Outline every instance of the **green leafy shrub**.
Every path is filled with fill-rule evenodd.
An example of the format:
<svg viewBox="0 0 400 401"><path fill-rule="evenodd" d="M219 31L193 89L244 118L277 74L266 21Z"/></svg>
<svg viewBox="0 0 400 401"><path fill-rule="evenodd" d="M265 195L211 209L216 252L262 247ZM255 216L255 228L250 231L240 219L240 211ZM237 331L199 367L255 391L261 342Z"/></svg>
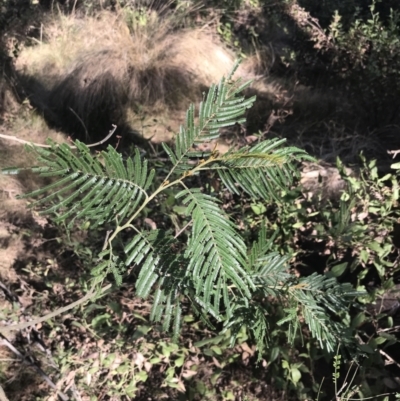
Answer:
<svg viewBox="0 0 400 401"><path fill-rule="evenodd" d="M258 225L267 218L267 236L275 234L276 238L272 246L274 250L293 255L292 266L301 276L323 271L329 277L335 277L341 282L352 282L363 295L358 297L358 304L356 308L343 310L341 316L342 322L346 322L348 327L356 331L358 345L351 358L342 354L342 365L334 367L345 377L347 370L353 375L351 393L357 395L360 399L391 391L386 387L386 383L391 383L391 372L385 365L385 359L399 345L396 336L396 317L392 316L395 311L398 292L398 262L399 180L398 171L393 171L383 175L378 173L376 160L367 161L363 156L361 166L356 174L348 174L339 160L337 166L345 185L340 198L333 200L310 198L300 186L286 192L279 203L254 217L254 210L247 218L248 224ZM322 356L332 362L331 356L323 355L312 342L307 342L308 353L302 353L301 358L285 357L286 365L295 363L310 367L308 371L314 379L319 373L312 368ZM296 386L298 394L310 391L301 387L303 379ZM284 377L284 373L275 366L275 377ZM276 337L273 342L275 346L282 347L282 344ZM318 389L325 393L326 380L325 385ZM400 165L396 163L392 167L398 170Z"/></svg>
<svg viewBox="0 0 400 401"><path fill-rule="evenodd" d="M154 184L155 170L148 170L148 162L136 151L135 156L126 160L111 147L94 157L84 143L76 142L76 150L68 146L52 144L51 150L36 148L40 165L34 171L57 180L51 185L27 195L33 197L48 193L35 203L35 207L54 202L41 213L56 214L55 222L69 221L69 228L77 221L93 230L105 225L110 228L97 264L92 270L92 291L102 291L102 284L111 272L116 286L121 285L128 270L133 268L136 276L136 295L147 299L153 293L151 319L161 323L165 330L172 328L176 339L182 323L184 299L212 326L218 323L231 330L231 344L242 327L247 327L261 351L268 342L268 299L282 299L284 314L278 324L287 326L289 338L293 340L299 324L299 312L322 348L332 351L343 338L345 327L330 318L330 313L339 314L356 294L348 284L339 285L334 278L315 274L299 279L287 272L287 262L291 255L281 255L270 250L271 242L262 228L258 240L249 248L231 220L224 214L215 197L191 186L191 178L203 172L215 172L230 193L238 194L245 193L252 198L270 202L277 201L296 175L296 161L308 159L308 155L295 147L282 147L283 140L262 141L255 146L220 154L216 151L200 152L196 150L196 145L218 139L220 129L244 121L243 115L255 98L245 99L238 94L249 85L232 80L233 70L230 76L211 88L200 106L197 118L193 104L188 110L185 123L176 137L174 150L164 143L163 147L171 162L171 169L160 185ZM191 221L191 231L184 236L173 236L169 230L142 230L137 225L140 214L158 195L171 188L179 188L173 195Z"/></svg>
<svg viewBox="0 0 400 401"><path fill-rule="evenodd" d="M380 1L373 0L368 3L355 1L343 3L332 0L325 2L323 6L318 1L288 1L286 12L295 21L300 35L311 40L314 45L312 49L303 41L298 41L290 57L285 58L286 63L298 70L302 70L304 75L317 73L322 77L323 85L330 88L341 89L342 95L346 94L349 99L353 99L354 106L363 119L362 123L369 128L382 128L383 125L392 124L398 121L397 99L400 88L399 20L400 16L398 8L381 7Z"/></svg>
<svg viewBox="0 0 400 401"><path fill-rule="evenodd" d="M155 163L136 150L133 157L125 159L111 147L98 154L92 154L86 145L76 142L76 148L52 143L51 150L35 149L41 166L33 170L52 179L53 184L30 195L40 198L34 205L70 230L74 225L94 233L97 243L105 243L101 251L93 244L92 252L83 243L73 251L91 261L91 282L67 283L88 291L85 297L44 317L22 324L25 328L39 321L46 321L72 307L104 295L84 310L83 317L76 311L74 325L104 339L107 344L93 361L79 362L87 356L87 349L60 348L55 357L62 373L75 372L79 386L95 397L98 387L107 388L108 395L135 397L140 387L151 378L151 369L163 371L162 386L187 392L187 399L216 399L234 399L233 389L219 394L214 386L230 364L258 361L275 387L296 395L296 399L307 399L330 392L322 387L319 366L334 366L335 397L347 399L342 386L343 372L359 364L348 389L349 397L373 397L382 392L389 377L382 356L397 342L393 317L385 313L381 301L395 286L397 268L396 229L398 218L398 176L394 173L379 176L376 162L363 160L359 175L351 175L338 163L346 188L339 199L321 202L304 196L297 180L299 162L310 159L305 153L278 140L259 141L257 145L220 154L217 150L202 152L197 147L219 138L219 129L244 121L243 114L255 99L244 99L239 92L248 85L233 81L232 75L213 87L197 111L191 105L185 123L172 146L163 145L170 164ZM382 53L396 57L394 13L384 20L373 7L371 22L359 14L354 17L358 22L336 16L328 28L332 7L324 8L326 30L322 39L333 47L318 49L320 55L329 56L330 67L368 106L381 100L372 96L381 78L386 88L397 89L396 72L386 70ZM134 323L127 324L117 295L128 288L128 297L140 296L153 306L147 320L137 309ZM200 366L206 360L216 368L209 383L202 384ZM161 327L181 340L179 347L158 331ZM348 345L347 352L332 359L332 351L342 344ZM156 229L146 229L146 217L154 218ZM191 338L205 337L192 344ZM56 337L57 324L50 333ZM189 345L185 336L191 329ZM52 284L49 278L45 283L50 289ZM141 23L141 15L132 15ZM201 354L202 362L193 362ZM341 14L350 3L338 10ZM373 302L377 312L371 311ZM0 327L0 333L9 328Z"/></svg>
<svg viewBox="0 0 400 401"><path fill-rule="evenodd" d="M85 297L50 314L21 325L25 327L51 318L75 306L122 288L129 288L132 294L149 301L152 305L148 320L133 333L130 356L125 349L128 340L122 323L115 327L121 308L110 299L101 308L98 301L87 308L81 323L90 326L97 336L123 336L117 343L102 351L96 366L90 367L91 376L85 378L87 365L77 368L83 382L93 380L107 370L114 383L108 394L116 396L125 388L127 395L133 397L149 378L153 367L164 368L163 387L215 397L210 383L200 387L201 367L190 369L197 354L219 365L213 381L222 375L223 368L237 361L246 349L247 358L268 366L268 376L277 388L294 393L300 400L324 392L316 366L323 364L332 366L334 351L345 345L341 366L335 364L335 387L341 386L339 370L353 368L346 363L368 357L368 361L361 365L351 391L361 397L372 396L387 390L382 383L388 378L379 354L397 342L391 331L395 326L390 316L371 313L368 305L378 301L394 287L397 255L391 234L398 219L398 176L394 173L379 177L375 161L365 161L358 174L348 174L339 161L337 166L345 183L340 199L318 201L304 195L298 180L298 162L313 160L298 148L284 146L284 140L260 140L256 145L220 154L217 150L200 151L198 146L219 139L220 129L244 122L244 111L253 104L254 98L246 99L239 93L250 84L233 80L234 71L210 89L197 111L192 104L173 146L162 144L171 166L157 169L136 150L134 156L125 158L112 147L93 155L87 146L77 140L74 147L52 143L50 149L34 147L40 165L32 170L52 180L52 184L25 196L40 198L31 204L70 230L75 225L99 235L105 235L104 245L91 269L91 281L87 284ZM212 331L203 340L178 346L161 337L159 330L172 331L175 341L188 330L203 330L208 326ZM73 368L71 350L60 348L59 355L63 372ZM385 327L385 332L376 331L372 337L364 331L372 324ZM152 216L157 222L157 229L145 229L144 219ZM375 384L358 379L371 374L377 380ZM212 189L215 180L222 184L219 189ZM233 196L236 200L232 209L229 203ZM108 310L93 314L96 308ZM178 223L171 217L179 213Z"/></svg>
<svg viewBox="0 0 400 401"><path fill-rule="evenodd" d="M399 39L399 12L392 9L386 22L376 8L377 2L373 1L370 6L370 17L366 20L359 18L355 20L347 31L342 27L340 14L336 13L329 28L329 33L335 46L336 56L333 61L341 71L342 77L345 81L349 80L353 86L351 95L357 95L362 101L362 105L369 113L373 113L371 122L375 125L382 124L388 124L397 119L398 109L393 109L393 103L397 97L400 86L399 66L400 62Z"/></svg>

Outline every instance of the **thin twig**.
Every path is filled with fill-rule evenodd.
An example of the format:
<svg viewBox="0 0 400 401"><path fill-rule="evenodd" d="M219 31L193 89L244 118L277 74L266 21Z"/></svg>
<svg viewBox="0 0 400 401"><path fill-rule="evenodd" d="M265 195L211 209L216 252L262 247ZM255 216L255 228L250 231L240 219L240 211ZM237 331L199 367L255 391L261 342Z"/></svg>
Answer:
<svg viewBox="0 0 400 401"><path fill-rule="evenodd" d="M185 231L188 226L192 224L193 220L191 220L177 233L176 234L174 237L175 240L181 233Z"/></svg>
<svg viewBox="0 0 400 401"><path fill-rule="evenodd" d="M94 297L96 293L94 284L87 294L82 298L72 303L60 308L41 317L39 317L30 321L16 324L9 326L0 326L0 334L5 334L17 330L21 330L35 325L42 322L46 321L67 311L85 302ZM102 288L100 292L103 293L113 286L109 284Z"/></svg>
<svg viewBox="0 0 400 401"><path fill-rule="evenodd" d="M82 401L82 398L76 387L75 382L73 382L71 387L70 389L76 401Z"/></svg>
<svg viewBox="0 0 400 401"><path fill-rule="evenodd" d="M388 150L387 152L388 154L392 154L393 155L393 159L400 153L400 149L396 150Z"/></svg>
<svg viewBox="0 0 400 401"><path fill-rule="evenodd" d="M103 245L102 251L104 251L107 247L109 236L112 234L113 230L108 230L106 233L106 234Z"/></svg>
<svg viewBox="0 0 400 401"><path fill-rule="evenodd" d="M83 121L75 111L70 107L69 106L70 111L74 114L82 125L85 131L86 137L87 138L89 138L89 135L86 127Z"/></svg>
<svg viewBox="0 0 400 401"><path fill-rule="evenodd" d="M392 358L392 357L382 350L379 350L380 354L381 354L391 363L388 363L385 365L394 364L398 367L400 368L400 364Z"/></svg>
<svg viewBox="0 0 400 401"><path fill-rule="evenodd" d="M39 366L30 360L16 349L3 335L1 335L2 339L2 343L6 346L16 355L21 359L21 361L25 362L40 374L50 387L54 389L63 401L68 401L69 397L65 394L57 389L57 387L53 382Z"/></svg>
<svg viewBox="0 0 400 401"><path fill-rule="evenodd" d="M7 296L11 302L14 302L18 300L18 298L13 294L11 292L5 285L5 284L0 281L0 289L2 289L5 294L6 298Z"/></svg>
<svg viewBox="0 0 400 401"><path fill-rule="evenodd" d="M36 332L37 340L36 338L35 343L44 354L46 354L46 357L50 363L50 365L60 373L60 369L54 360L49 349L48 350L40 337L40 333L33 328L31 332ZM83 401L76 387L75 383L72 383L70 390L72 394L76 401ZM10 302L14 302L13 301L16 296L10 292L4 284L0 280L0 288L9 296ZM17 354L18 359L6 358L8 359L0 359L0 361L5 361L16 362L22 360L21 356ZM1 333L0 336L6 341L10 341L4 337ZM15 353L14 348L13 350L7 343L6 345ZM1 397L1 388L0 391L0 401L4 401ZM27 358L25 356L24 362Z"/></svg>
<svg viewBox="0 0 400 401"><path fill-rule="evenodd" d="M380 329L379 328L378 333L385 332L390 332L394 331L396 332L400 331L400 325L395 326L384 329Z"/></svg>
<svg viewBox="0 0 400 401"><path fill-rule="evenodd" d="M29 141L18 138L17 137L3 134L0 134L0 138L14 141L23 144L28 144L43 148L51 148L52 146L53 145L48 145L33 143ZM109 131L109 134L103 139L95 143L87 145L89 148L97 146L102 144L105 142L114 134L117 127L116 125L112 125L113 129ZM75 149L78 147L71 145L70 146L71 149Z"/></svg>

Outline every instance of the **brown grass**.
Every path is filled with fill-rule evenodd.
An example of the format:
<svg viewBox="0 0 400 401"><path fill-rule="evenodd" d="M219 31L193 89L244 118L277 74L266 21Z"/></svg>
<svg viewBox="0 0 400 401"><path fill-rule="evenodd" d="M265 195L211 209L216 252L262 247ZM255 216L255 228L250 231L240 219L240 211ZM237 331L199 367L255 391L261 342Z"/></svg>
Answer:
<svg viewBox="0 0 400 401"><path fill-rule="evenodd" d="M18 59L17 68L24 79L31 94L32 103L42 110L47 120L69 132L87 136L92 140L101 136L110 129L110 124L115 123L123 127L129 124L127 115L144 107L153 113L174 112L187 107L189 102L200 99L204 90L212 83L216 82L229 71L234 61L234 57L217 38L205 29L182 29L177 27L174 14L162 14L150 9L139 21L134 10L123 9L117 14L102 12L97 18L91 17L80 18L60 15L55 16L44 25L44 40L34 46L25 48Z"/></svg>

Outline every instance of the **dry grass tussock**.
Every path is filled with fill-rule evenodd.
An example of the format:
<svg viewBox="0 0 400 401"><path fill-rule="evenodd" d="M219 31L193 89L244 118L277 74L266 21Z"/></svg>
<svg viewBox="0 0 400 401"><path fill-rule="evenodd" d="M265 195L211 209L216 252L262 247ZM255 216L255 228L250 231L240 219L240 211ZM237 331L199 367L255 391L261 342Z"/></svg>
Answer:
<svg viewBox="0 0 400 401"><path fill-rule="evenodd" d="M174 111L187 107L189 101L198 100L205 89L229 71L234 61L234 56L221 43L218 39L205 29L177 29L173 14L162 16L154 10L146 12L139 20L134 10L122 9L118 14L104 12L95 17L54 16L44 25L42 41L22 51L17 63L17 70L25 80L33 104L42 110L47 120L69 132L87 135L91 141L109 131L111 122L123 127L130 124L127 120L128 112L145 109L157 113L167 110Z"/></svg>

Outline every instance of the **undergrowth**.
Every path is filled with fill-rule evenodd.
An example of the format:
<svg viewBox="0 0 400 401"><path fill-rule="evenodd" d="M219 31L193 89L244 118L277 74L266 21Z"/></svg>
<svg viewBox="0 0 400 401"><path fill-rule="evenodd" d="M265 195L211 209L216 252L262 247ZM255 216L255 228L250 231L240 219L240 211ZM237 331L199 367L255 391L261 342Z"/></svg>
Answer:
<svg viewBox="0 0 400 401"><path fill-rule="evenodd" d="M254 145L221 153L211 145L204 151L203 145L219 140L221 128L244 122L244 113L256 100L242 97L239 91L258 92L229 78L212 87L197 111L191 105L184 124L172 143L151 153L136 150L132 157L121 156L111 147L95 155L81 142L75 142L76 149L51 142L51 150L33 149L41 165L32 169L50 179L53 184L34 193L36 210L44 212L60 231L57 240L80 267L79 274L57 277L57 257L42 264L27 263L23 273L50 292L54 314L14 326L16 330L42 323L52 349L54 362L48 370L61 390L67 388L72 398L80 393L93 399L168 397L183 399L261 399L273 389L295 399L392 399L398 389L398 339L397 304L399 228L398 195L398 163L391 166L381 155L396 147L398 76L398 17L397 10L381 12L379 1L357 9L357 0L345 5L332 0L324 3L287 1L272 9L269 1L224 3L229 12L223 17L216 11L213 20L224 42L239 52L264 42L265 17L288 33L280 43L269 46L262 74L273 74L277 110L272 110L271 101L256 103L261 121L249 121L248 127L260 127ZM358 166L348 170L338 159L336 165L341 187L332 198L321 192L308 193L299 180L300 163L311 160L301 147L332 162L339 153L347 160L358 161ZM155 13L125 9L121 34L129 45L133 36L153 30ZM44 290L31 311L38 316L49 307ZM18 320L26 311L6 308L1 320ZM146 90L124 78L121 82L133 84L132 99L146 99ZM70 79L64 64L56 80ZM160 82L155 91L162 96L169 93ZM14 328L3 324L0 330L7 337ZM155 58L162 79L164 58ZM288 145L277 137L290 136ZM59 317L74 305L74 312ZM51 48L43 40L41 51ZM317 173L316 188L323 179ZM364 148L368 157L357 155ZM208 13L201 9L199 20ZM371 155L382 157L371 161Z"/></svg>
<svg viewBox="0 0 400 401"><path fill-rule="evenodd" d="M173 338L177 341L188 306L214 331L218 326L227 337L230 346L234 346L239 335L244 329L255 343L259 362L269 345L271 329L268 315L272 313L271 306L281 312L273 317L274 323L284 331L290 342L295 342L302 319L321 348L331 353L339 343L350 346L353 342L351 331L338 319L359 294L347 284L339 284L333 276L314 274L298 278L286 270L291 254L281 254L271 250L275 236L268 237L262 226L258 238L249 248L235 226L219 207L216 197L190 185L191 178L201 173L216 173L229 192L237 195L245 193L253 199L279 203L283 193L288 190L295 174L296 161L310 158L303 152L293 147L282 147L283 142L275 140L263 141L252 147L229 151L222 155L216 151L198 152L195 145L217 139L221 128L243 121L243 113L254 102L254 98L245 99L238 94L248 85L232 80L233 71L216 86L212 86L200 107L196 118L194 105L188 109L186 122L176 137L174 149L163 143L164 150L171 161L171 169L162 182L154 187L155 170L149 170L147 161L142 159L138 151L126 161L111 147L94 157L83 143L75 142L76 150L66 145L53 144L51 150L35 148L41 166L32 169L46 177L60 178L45 188L29 193L29 198L48 193L32 206L52 204L41 213L54 214L56 223L67 221L70 229L75 222L87 229L95 230L105 225L108 229L103 248L91 273L93 277L86 296L72 305L30 322L29 326L49 318L100 294L119 287L133 274L135 278L135 294L145 300L152 294L150 320L161 324L163 330L172 330ZM189 221L177 235L162 229L144 230L138 225L142 211L162 192L178 186L173 193L176 202L180 203ZM104 323L107 315L96 318L95 328ZM114 279L113 285L105 284L111 273ZM3 332L23 327L18 326L2 328Z"/></svg>

